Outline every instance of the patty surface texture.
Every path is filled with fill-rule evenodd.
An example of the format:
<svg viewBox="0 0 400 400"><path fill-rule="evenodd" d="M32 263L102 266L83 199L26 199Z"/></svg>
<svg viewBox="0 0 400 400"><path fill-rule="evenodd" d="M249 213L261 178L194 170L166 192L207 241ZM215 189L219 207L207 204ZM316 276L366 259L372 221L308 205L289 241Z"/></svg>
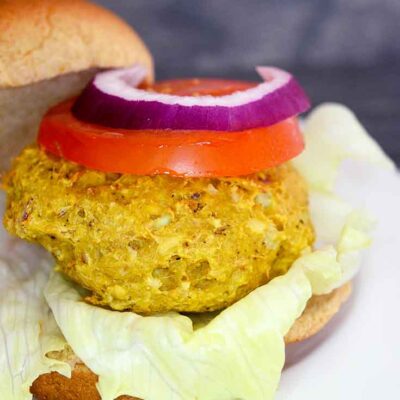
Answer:
<svg viewBox="0 0 400 400"><path fill-rule="evenodd" d="M25 149L15 162L12 171L4 178L4 186L8 194L8 203L4 223L9 232L27 240L41 244L55 256L58 270L88 290L86 301L118 310L129 310L145 314L164 311L199 312L218 310L230 305L275 276L285 273L295 259L314 242L314 233L308 211L307 188L302 178L289 163L250 176L218 179L202 178L177 178L166 176L141 176L114 174L90 170L73 163L50 156L34 145Z"/></svg>

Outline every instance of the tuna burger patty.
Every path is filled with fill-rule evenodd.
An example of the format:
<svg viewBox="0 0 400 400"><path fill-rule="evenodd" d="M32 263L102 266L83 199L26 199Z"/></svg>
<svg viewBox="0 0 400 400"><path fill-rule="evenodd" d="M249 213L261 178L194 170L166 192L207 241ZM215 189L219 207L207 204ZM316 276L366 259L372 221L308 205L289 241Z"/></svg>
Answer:
<svg viewBox="0 0 400 400"><path fill-rule="evenodd" d="M50 156L34 145L25 149L15 162L4 182L9 199L4 221L8 231L22 238L42 245L55 256L58 270L88 290L86 297L88 302L118 310L130 310L144 314L164 311L199 312L218 310L228 306L277 275L285 273L296 258L313 243L314 234L308 211L307 188L302 178L289 163L244 177L214 179L204 178L177 178L164 175L152 176L141 176L106 173L87 169L74 163Z"/></svg>

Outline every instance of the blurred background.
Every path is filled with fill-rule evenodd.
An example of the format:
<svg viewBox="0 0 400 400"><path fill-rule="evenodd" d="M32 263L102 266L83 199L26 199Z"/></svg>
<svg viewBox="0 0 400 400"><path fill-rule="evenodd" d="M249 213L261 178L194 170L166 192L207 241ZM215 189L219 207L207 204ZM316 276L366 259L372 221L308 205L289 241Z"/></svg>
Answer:
<svg viewBox="0 0 400 400"><path fill-rule="evenodd" d="M134 26L150 48L155 58L157 79L193 76L227 77L256 80L254 65L266 64L275 65L292 71L305 87L315 105L325 101L339 101L351 107L368 130L400 166L400 0L96 0L96 2L113 10Z"/></svg>

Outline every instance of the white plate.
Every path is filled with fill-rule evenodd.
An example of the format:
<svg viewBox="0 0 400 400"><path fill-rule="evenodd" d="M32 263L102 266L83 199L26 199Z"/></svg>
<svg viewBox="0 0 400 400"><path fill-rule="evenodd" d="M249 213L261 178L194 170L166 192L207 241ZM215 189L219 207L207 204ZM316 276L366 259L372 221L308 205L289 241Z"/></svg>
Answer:
<svg viewBox="0 0 400 400"><path fill-rule="evenodd" d="M287 350L287 362L278 392L275 400L358 400L395 399L400 398L400 212L400 175L377 170L354 164L348 163L343 168L347 178L341 182L340 189L343 196L355 203L363 205L378 219L373 244L365 258L362 269L354 282L354 291L351 299L326 329L305 343L289 346Z"/></svg>

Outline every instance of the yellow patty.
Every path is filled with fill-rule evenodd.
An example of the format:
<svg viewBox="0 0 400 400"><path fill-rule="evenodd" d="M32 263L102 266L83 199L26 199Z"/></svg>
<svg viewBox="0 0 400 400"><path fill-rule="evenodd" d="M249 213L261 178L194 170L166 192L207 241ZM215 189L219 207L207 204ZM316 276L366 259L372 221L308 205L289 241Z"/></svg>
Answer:
<svg viewBox="0 0 400 400"><path fill-rule="evenodd" d="M288 164L247 177L215 179L197 178L188 179L159 176L154 177L110 174L89 170L72 163L49 156L36 147L29 147L19 156L5 181L5 187L8 194L8 205L4 220L6 229L22 238L41 244L55 256L59 270L90 291L87 298L89 302L120 310L127 309L142 313L167 311L198 312L217 310L226 307L275 276L284 273L303 250L312 244L314 235L308 211L306 186L298 173Z"/></svg>

